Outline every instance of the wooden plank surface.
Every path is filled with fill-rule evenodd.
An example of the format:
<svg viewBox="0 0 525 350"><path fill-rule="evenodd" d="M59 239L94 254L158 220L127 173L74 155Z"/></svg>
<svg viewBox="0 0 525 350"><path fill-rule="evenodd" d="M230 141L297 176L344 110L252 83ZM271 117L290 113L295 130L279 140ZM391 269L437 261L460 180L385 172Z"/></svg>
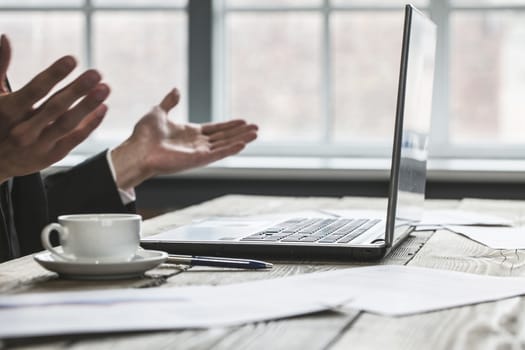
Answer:
<svg viewBox="0 0 525 350"><path fill-rule="evenodd" d="M496 302L406 317L394 318L350 311L346 314L327 312L311 316L218 329L69 337L10 341L0 346L19 349L108 349L158 348L172 349L368 349L381 347L391 349L473 349L516 348L523 343L525 304L521 297ZM168 263L149 272L146 278L121 281L83 282L62 280L41 268L28 257L0 265L0 294L63 290L152 287L170 287L205 284L225 284L365 265L361 264L334 263L314 264L307 262L278 262L271 271L234 271L226 269L194 268L189 269ZM386 264L404 264L502 276L523 276L525 260L522 251L505 251L493 250L455 234L439 230L435 235L431 232L415 232L408 240L381 263ZM315 210L321 208L360 208L383 209L386 203L384 199L358 198L305 198L242 196L223 197L149 220L144 224L144 233L149 234L188 223L199 218L218 215L255 215L288 211ZM427 206L435 208L458 208L505 216L520 224L524 222L525 202L465 200L460 203L456 201L429 201Z"/></svg>
<svg viewBox="0 0 525 350"><path fill-rule="evenodd" d="M147 347L154 348L168 348L175 345L179 348L255 349L267 348L270 343L273 349L306 348L325 348L334 342L359 313L355 312L348 314L326 313L309 317L267 322L216 330L149 333L129 335L111 335L107 336L50 338L27 341L11 341L6 344L11 348L27 348L53 349L68 348L96 349L109 348L122 349ZM20 293L32 291L80 290L93 289L179 286L205 284L222 284L269 278L274 278L359 265L361 264L312 264L308 262L277 263L271 271L234 271L227 269L213 269L202 267L187 269L181 266L165 264L159 268L149 272L147 278L134 280L88 282L70 281L57 278L55 274L47 272L34 263L30 257L25 257L16 261L10 262L6 273L0 276L6 283L3 293ZM252 215L288 211L314 210L320 208L360 208L364 207L383 209L385 204L384 199L352 198L344 199L322 198L309 198L305 199L272 197L227 196L177 212L167 214L146 222L143 228L146 234L188 223L192 220L208 216L223 215ZM417 233L382 263L402 264L412 259L430 235L429 233Z"/></svg>
<svg viewBox="0 0 525 350"><path fill-rule="evenodd" d="M347 332L334 344L333 349L368 349L375 348L404 349L523 349L525 345L525 298L512 298L505 300L405 317L385 317L364 313L353 325L351 332ZM525 276L525 255L523 250L498 250L492 249L459 235L441 229L434 234L411 261L410 265L498 276ZM525 202L476 200L463 200L459 208L505 217L513 220L515 225L522 225L525 212Z"/></svg>

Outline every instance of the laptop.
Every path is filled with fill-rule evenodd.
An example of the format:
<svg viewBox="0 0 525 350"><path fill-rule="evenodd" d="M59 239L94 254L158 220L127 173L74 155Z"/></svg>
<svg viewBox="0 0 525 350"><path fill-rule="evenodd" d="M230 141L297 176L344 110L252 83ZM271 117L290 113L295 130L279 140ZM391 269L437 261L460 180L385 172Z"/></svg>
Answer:
<svg viewBox="0 0 525 350"><path fill-rule="evenodd" d="M284 217L278 214L264 218L252 219L212 218L140 239L143 248L162 250L175 254L260 258L271 258L287 260L372 260L384 257L407 237L421 217L423 210L426 175L427 151L432 105L432 95L436 40L436 28L433 22L411 5L406 5L394 130L388 203L384 217Z"/></svg>

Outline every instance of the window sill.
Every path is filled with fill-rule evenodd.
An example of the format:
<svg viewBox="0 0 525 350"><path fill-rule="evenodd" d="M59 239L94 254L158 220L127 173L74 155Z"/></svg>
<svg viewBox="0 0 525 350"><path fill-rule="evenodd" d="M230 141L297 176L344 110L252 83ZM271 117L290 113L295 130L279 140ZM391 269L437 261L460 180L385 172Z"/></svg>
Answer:
<svg viewBox="0 0 525 350"><path fill-rule="evenodd" d="M161 176L161 178L219 178L242 179L273 179L348 180L385 180L389 177L390 160L383 158L331 158L309 157L275 157L237 156L220 161L206 167L175 174ZM468 182L525 182L525 160L467 159L436 159L429 162L428 179L432 181L451 182L455 181ZM53 172L69 168L87 158L81 155L70 155L45 172Z"/></svg>

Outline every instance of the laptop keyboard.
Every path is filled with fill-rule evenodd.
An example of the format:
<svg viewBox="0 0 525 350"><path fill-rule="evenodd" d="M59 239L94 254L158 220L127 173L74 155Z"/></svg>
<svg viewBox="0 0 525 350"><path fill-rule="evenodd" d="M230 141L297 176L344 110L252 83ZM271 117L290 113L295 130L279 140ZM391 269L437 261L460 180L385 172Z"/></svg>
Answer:
<svg viewBox="0 0 525 350"><path fill-rule="evenodd" d="M348 243L364 233L381 221L378 219L357 219L335 218L323 219L325 218L295 218L283 222L271 227L241 239L241 241L246 241L297 242L339 243Z"/></svg>

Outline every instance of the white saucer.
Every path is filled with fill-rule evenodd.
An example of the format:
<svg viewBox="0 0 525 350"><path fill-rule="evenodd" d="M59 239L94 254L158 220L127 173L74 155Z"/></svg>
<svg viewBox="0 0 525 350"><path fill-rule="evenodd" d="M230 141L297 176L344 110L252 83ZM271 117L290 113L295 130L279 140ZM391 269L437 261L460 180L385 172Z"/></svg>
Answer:
<svg viewBox="0 0 525 350"><path fill-rule="evenodd" d="M34 259L42 266L51 271L58 273L61 277L73 279L87 279L91 280L110 279L122 279L142 276L144 272L157 266L166 260L168 256L166 252L151 250L139 250L135 256L131 261L123 262L101 263L91 263L61 260L49 252L44 252L34 255Z"/></svg>

